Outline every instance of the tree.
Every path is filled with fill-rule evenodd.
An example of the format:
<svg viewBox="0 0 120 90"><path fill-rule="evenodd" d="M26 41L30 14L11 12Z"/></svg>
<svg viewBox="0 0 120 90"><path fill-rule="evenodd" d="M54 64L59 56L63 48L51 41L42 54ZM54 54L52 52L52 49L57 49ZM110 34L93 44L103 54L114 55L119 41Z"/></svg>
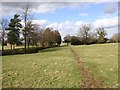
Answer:
<svg viewBox="0 0 120 90"><path fill-rule="evenodd" d="M106 38L105 37L107 34L105 30L103 29L105 28L97 28L96 31L97 29L98 39L98 43L105 43L106 42Z"/></svg>
<svg viewBox="0 0 120 90"><path fill-rule="evenodd" d="M19 35L20 31L20 28L22 28L22 25L20 24L21 20L19 18L20 15L15 14L13 19L11 19L9 24L8 27L8 31L9 31L7 35L8 35L8 39L7 40L9 44L10 42L11 46L11 50L12 50L12 46L13 44L13 49L15 49L15 44L17 44L18 43L20 39Z"/></svg>
<svg viewBox="0 0 120 90"><path fill-rule="evenodd" d="M80 45L81 43L78 37L74 36L71 36L71 45Z"/></svg>
<svg viewBox="0 0 120 90"><path fill-rule="evenodd" d="M39 25L37 24L32 24L32 27L30 33L30 42L32 45L33 47L34 45L38 46L39 38L40 38L39 35Z"/></svg>
<svg viewBox="0 0 120 90"><path fill-rule="evenodd" d="M2 47L2 52L4 49L4 43L5 39L4 41L6 33L5 31L8 25L8 20L6 19L2 19L0 23L2 27L1 35Z"/></svg>
<svg viewBox="0 0 120 90"><path fill-rule="evenodd" d="M23 34L25 42L24 44L25 52L26 53L27 40L27 22L31 19L29 15L30 13L30 7L31 7L29 3L27 3L25 7L23 9L22 16L24 21L24 25Z"/></svg>
<svg viewBox="0 0 120 90"><path fill-rule="evenodd" d="M113 34L113 36L111 38L112 42L116 42L114 43L120 42L120 33L115 33L117 34Z"/></svg>
<svg viewBox="0 0 120 90"><path fill-rule="evenodd" d="M60 46L61 42L61 37L60 33L56 30L53 32L55 41L54 42L58 45L56 46Z"/></svg>
<svg viewBox="0 0 120 90"><path fill-rule="evenodd" d="M53 37L53 33L52 33L50 28L46 28L46 31L45 29L44 33L46 44L46 46L51 47L52 47L54 42Z"/></svg>
<svg viewBox="0 0 120 90"><path fill-rule="evenodd" d="M45 45L45 41L46 43L45 38L44 31L42 30L38 30L37 33L38 38L38 42L40 45L40 46L44 47Z"/></svg>
<svg viewBox="0 0 120 90"><path fill-rule="evenodd" d="M26 34L26 43L29 50L30 41L31 37L32 37L33 27L32 21L28 21L26 25L26 32L25 30ZM34 36L33 35L33 37L34 37Z"/></svg>
<svg viewBox="0 0 120 90"><path fill-rule="evenodd" d="M71 36L70 35L66 35L64 38L64 42L67 43L68 46L71 41Z"/></svg>
<svg viewBox="0 0 120 90"><path fill-rule="evenodd" d="M51 28L47 28L43 31L39 31L39 40L40 44L44 47L45 46L49 47L60 46L61 42L61 36L59 32L57 31L59 30L54 30Z"/></svg>
<svg viewBox="0 0 120 90"><path fill-rule="evenodd" d="M90 44L96 44L97 42L97 33L95 32L91 32L89 37L88 42Z"/></svg>
<svg viewBox="0 0 120 90"><path fill-rule="evenodd" d="M91 35L92 34L91 31L92 26L89 24L85 24L81 25L81 26L78 33L78 37L82 38L83 43L85 44L89 44L89 38Z"/></svg>
<svg viewBox="0 0 120 90"><path fill-rule="evenodd" d="M32 21L29 21L28 23L27 21L26 30L27 35L26 36L27 44L28 50L30 45L34 46L34 45L38 46L38 42L40 37L39 36L39 30L38 32L39 28L39 25L37 24L33 24Z"/></svg>

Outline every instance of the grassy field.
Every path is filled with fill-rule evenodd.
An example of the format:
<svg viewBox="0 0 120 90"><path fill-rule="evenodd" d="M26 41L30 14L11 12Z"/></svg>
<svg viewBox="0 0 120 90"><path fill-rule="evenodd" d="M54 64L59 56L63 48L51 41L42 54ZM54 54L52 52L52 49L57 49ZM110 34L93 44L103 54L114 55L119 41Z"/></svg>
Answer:
<svg viewBox="0 0 120 90"><path fill-rule="evenodd" d="M21 55L3 56L3 87L23 87L21 88L27 87L31 88L33 87L37 87L41 88L46 87L50 88L61 87L65 87L70 88L75 87L79 88L80 87L80 83L81 77L78 68L74 62L74 60L70 51L68 47L63 47L59 48L53 48L41 51L41 52L34 54Z"/></svg>
<svg viewBox="0 0 120 90"><path fill-rule="evenodd" d="M106 83L106 87L109 87L114 88L118 86L118 44L101 44L96 45L92 45L86 46L87 45L79 46L72 46L74 50L78 53L82 60L83 61L85 62L85 65L89 67L92 71L95 77L96 77L100 80L101 80L105 81L103 82Z"/></svg>
<svg viewBox="0 0 120 90"><path fill-rule="evenodd" d="M34 88L32 87L39 88L45 88L43 87L52 88L63 88L61 87L68 88L80 88L81 86L81 72L80 72L78 67L75 62L75 59L73 54L70 50L69 47L61 47L59 48L51 48L44 50L40 51L39 53L22 55L17 55L3 56L2 64L3 66L3 79L2 84L4 88L11 87ZM118 83L118 46L116 43L115 45L111 44L100 44L96 45L87 45L75 46L71 46L78 54L81 58L85 65L89 67L96 78L103 80L107 85L107 87L117 87Z"/></svg>

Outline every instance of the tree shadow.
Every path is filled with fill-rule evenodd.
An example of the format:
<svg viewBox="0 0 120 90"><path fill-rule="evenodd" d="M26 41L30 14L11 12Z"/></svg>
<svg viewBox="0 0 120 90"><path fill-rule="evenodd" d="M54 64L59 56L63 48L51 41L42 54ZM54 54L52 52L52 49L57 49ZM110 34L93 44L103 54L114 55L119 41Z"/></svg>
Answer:
<svg viewBox="0 0 120 90"><path fill-rule="evenodd" d="M51 48L47 48L43 50L40 50L39 53L46 52L54 52L62 49L59 47L53 47Z"/></svg>

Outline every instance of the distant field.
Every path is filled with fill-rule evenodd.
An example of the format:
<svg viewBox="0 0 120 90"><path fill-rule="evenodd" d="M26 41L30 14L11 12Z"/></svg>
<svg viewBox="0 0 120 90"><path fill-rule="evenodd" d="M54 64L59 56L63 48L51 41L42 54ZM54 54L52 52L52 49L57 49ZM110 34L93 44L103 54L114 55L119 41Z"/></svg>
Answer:
<svg viewBox="0 0 120 90"><path fill-rule="evenodd" d="M11 49L11 47L9 46L4 46L5 51L7 49ZM24 46L17 46L14 48L24 48ZM0 50L2 50L2 46L0 46Z"/></svg>
<svg viewBox="0 0 120 90"><path fill-rule="evenodd" d="M56 48L51 48L44 50L43 50L38 53L33 54L19 55L3 56L3 61L2 59L3 67L3 80L2 84L4 88L12 87L33 88L45 88L43 87L52 88L63 88L61 87L68 88L81 88L81 79L82 81L81 73L77 65L73 54L70 50L69 47L60 47ZM88 66L92 71L95 77L104 81L104 83L107 83L107 87L117 87L118 83L118 46L116 43L115 45L111 44L98 44L96 45L87 45L75 46L71 46L78 54L86 66Z"/></svg>
<svg viewBox="0 0 120 90"><path fill-rule="evenodd" d="M82 59L82 61L84 61L86 66L90 67L94 75L95 76L99 79L104 81L107 85L107 87L113 87L113 88L118 86L118 44L99 44L97 45L92 45L86 46L88 45L78 46L72 46L74 49L79 55Z"/></svg>
<svg viewBox="0 0 120 90"><path fill-rule="evenodd" d="M7 49L11 49L11 46L9 44L8 46L4 46L5 51ZM20 48L24 48L24 46L15 46L16 49ZM61 43L61 46L66 45L68 44ZM0 44L0 50L2 50L2 46ZM31 46L30 46L28 47L33 47ZM34 47L36 47L35 45Z"/></svg>

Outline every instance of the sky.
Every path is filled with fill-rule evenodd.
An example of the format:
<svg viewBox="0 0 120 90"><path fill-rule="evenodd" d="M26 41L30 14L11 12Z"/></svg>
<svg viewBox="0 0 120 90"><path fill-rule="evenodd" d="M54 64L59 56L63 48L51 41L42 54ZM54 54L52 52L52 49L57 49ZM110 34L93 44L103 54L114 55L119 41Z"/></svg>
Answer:
<svg viewBox="0 0 120 90"><path fill-rule="evenodd" d="M107 37L109 38L113 36L112 35L118 32L118 2L116 1L113 2L113 1L106 0L106 2L94 2L96 1L88 2L72 2L68 1L60 2L33 2L33 1L28 3L31 5L30 12L32 17L33 23L39 24L40 28L47 28L49 27L59 31L63 39L67 34L73 35L77 35L77 33L79 29L82 24L91 24L92 26L92 30L95 31L95 29L100 27L104 27L107 33ZM9 0L7 1L5 3L5 1L1 3L0 7L2 7L2 10L1 8L0 13L2 13L2 18L6 18L9 20L12 18L15 13L20 14L21 14L22 10L22 9L28 2L19 2L17 1L9 2Z"/></svg>

